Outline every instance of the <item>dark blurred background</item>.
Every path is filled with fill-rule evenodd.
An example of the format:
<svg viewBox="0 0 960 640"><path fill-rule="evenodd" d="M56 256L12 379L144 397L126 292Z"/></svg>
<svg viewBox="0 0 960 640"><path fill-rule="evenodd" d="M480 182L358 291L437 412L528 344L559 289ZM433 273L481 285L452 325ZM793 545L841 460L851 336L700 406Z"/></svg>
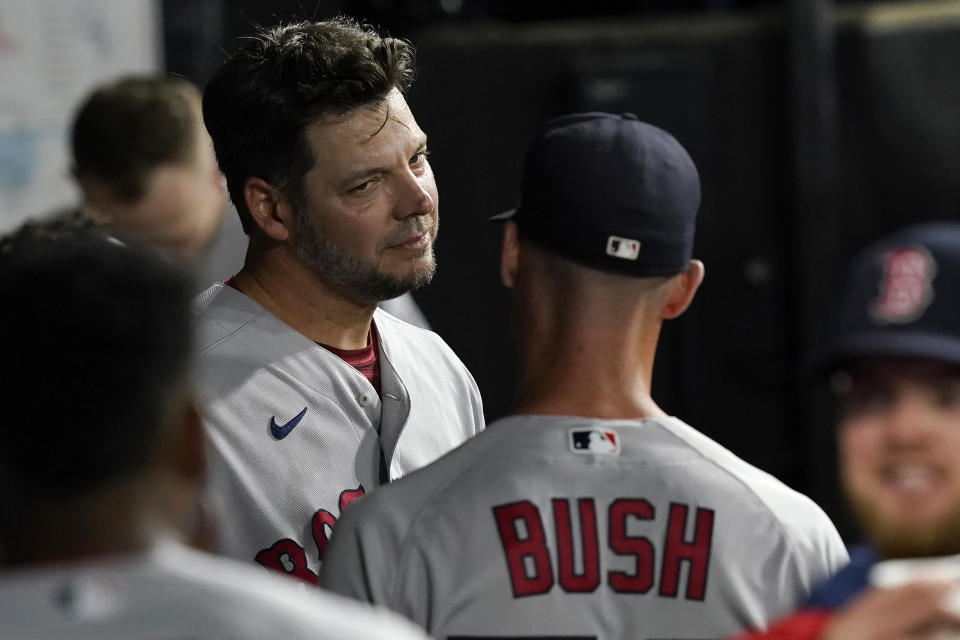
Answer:
<svg viewBox="0 0 960 640"><path fill-rule="evenodd" d="M481 388L490 422L510 411L514 381L507 298L498 281L499 228L486 222L486 217L516 204L523 150L540 123L555 114L579 110L629 111L672 132L689 150L702 173L703 201L695 254L707 264L707 279L689 313L665 327L654 380L654 396L662 407L814 499L826 509L849 542L856 539L837 490L830 399L824 386L805 382L801 366L824 321L847 255L871 239L909 222L960 217L960 2L829 2L825 0L597 0L573 3L496 0L360 0L354 1L166 0L162 2L166 70L191 78L201 87L240 34L282 20L351 15L416 44L419 76L408 98L420 125L428 132L441 196L442 230L437 250L440 267L434 283L415 296L432 324L467 364ZM230 238L218 247L239 265L242 238Z"/></svg>

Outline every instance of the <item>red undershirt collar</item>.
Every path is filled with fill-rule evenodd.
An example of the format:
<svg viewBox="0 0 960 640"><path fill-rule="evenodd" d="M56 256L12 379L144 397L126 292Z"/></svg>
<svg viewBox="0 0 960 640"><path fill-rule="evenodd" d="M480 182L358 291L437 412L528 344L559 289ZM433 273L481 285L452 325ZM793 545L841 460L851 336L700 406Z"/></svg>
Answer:
<svg viewBox="0 0 960 640"><path fill-rule="evenodd" d="M379 396L381 393L378 343L378 335L372 322L368 334L367 346L359 349L341 349L317 342L317 344L332 353L357 370L369 380ZM236 286L236 274L222 283L239 291L239 287Z"/></svg>

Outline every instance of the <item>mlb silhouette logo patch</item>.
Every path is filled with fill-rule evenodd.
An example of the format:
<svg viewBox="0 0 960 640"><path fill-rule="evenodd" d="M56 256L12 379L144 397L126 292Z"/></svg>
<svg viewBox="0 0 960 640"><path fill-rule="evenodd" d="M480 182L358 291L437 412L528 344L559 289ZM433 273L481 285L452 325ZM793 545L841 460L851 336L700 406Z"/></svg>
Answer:
<svg viewBox="0 0 960 640"><path fill-rule="evenodd" d="M606 249L607 256L608 255L629 260L636 260L638 257L641 243L637 240L613 236L609 236Z"/></svg>
<svg viewBox="0 0 960 640"><path fill-rule="evenodd" d="M620 449L618 436L616 432L608 429L604 430L591 428L592 429L575 429L570 431L570 450L575 453L617 455Z"/></svg>
<svg viewBox="0 0 960 640"><path fill-rule="evenodd" d="M903 324L911 322L922 316L934 298L933 280L937 270L936 262L925 248L918 246L888 250L883 257L883 271L879 285L879 295L872 303L869 310L871 318L876 322L882 324Z"/></svg>

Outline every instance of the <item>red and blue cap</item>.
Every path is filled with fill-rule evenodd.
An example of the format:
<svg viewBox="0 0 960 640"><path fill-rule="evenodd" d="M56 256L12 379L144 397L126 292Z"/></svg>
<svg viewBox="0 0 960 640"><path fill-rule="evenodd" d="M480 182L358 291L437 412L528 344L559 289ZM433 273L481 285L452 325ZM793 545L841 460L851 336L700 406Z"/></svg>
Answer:
<svg viewBox="0 0 960 640"><path fill-rule="evenodd" d="M882 356L925 358L960 365L960 303L955 296L960 289L960 223L944 222L911 226L883 238L857 254L850 264L840 304L823 344L812 353L807 370L814 375L837 370L860 358Z"/></svg>
<svg viewBox="0 0 960 640"><path fill-rule="evenodd" d="M637 276L670 276L684 271L691 260L696 218L700 203L700 184L698 172L688 153L672 135L657 127L638 120L635 115L594 112L559 116L546 123L529 146L524 164L520 206L491 219L515 221L521 234L557 254L590 267Z"/></svg>

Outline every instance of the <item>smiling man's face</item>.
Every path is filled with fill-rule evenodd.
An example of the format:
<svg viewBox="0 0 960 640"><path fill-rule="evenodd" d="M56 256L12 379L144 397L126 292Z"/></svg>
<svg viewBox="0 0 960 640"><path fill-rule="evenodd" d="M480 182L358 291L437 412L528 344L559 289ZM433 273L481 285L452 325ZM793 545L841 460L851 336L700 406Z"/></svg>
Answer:
<svg viewBox="0 0 960 640"><path fill-rule="evenodd" d="M887 557L901 557L954 554L960 553L960 370L953 366L924 359L872 358L861 362L851 370L848 389L844 389L841 401L844 411L838 432L842 475L845 490L861 525L881 554Z"/></svg>
<svg viewBox="0 0 960 640"><path fill-rule="evenodd" d="M293 237L298 257L318 275L350 297L367 303L394 297L428 283L435 269L433 246L438 226L438 197L436 183L427 157L426 136L420 129L400 92L394 89L382 103L353 110L338 116L324 115L306 129L306 134L316 162L304 177L302 203Z"/></svg>

